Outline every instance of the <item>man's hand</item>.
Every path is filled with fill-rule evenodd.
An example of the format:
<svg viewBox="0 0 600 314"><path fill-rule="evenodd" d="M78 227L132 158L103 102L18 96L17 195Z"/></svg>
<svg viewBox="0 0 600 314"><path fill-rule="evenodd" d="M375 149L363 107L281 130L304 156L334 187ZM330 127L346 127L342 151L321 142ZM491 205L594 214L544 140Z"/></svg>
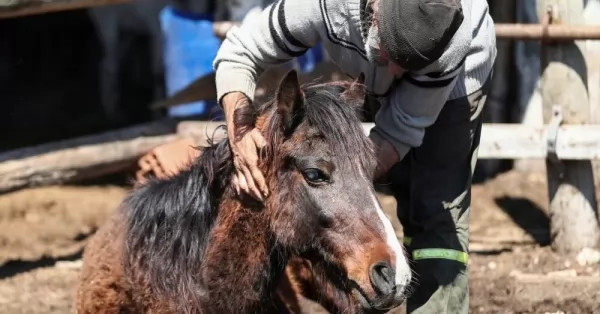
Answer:
<svg viewBox="0 0 600 314"><path fill-rule="evenodd" d="M249 101L244 94L237 92L233 92L224 96L222 101L226 119L229 144L233 154L235 171L232 182L238 194L242 191L258 200L263 201L263 196L268 196L268 190L264 176L258 167L258 150L263 148L266 144L265 140L258 129L254 128L249 131L238 141L236 141L236 127L234 123L234 114L235 110L249 105Z"/></svg>
<svg viewBox="0 0 600 314"><path fill-rule="evenodd" d="M392 145L386 140L374 132L370 132L369 138L374 142L378 164L374 177L374 181L376 181L386 174L392 166L400 160L400 157Z"/></svg>

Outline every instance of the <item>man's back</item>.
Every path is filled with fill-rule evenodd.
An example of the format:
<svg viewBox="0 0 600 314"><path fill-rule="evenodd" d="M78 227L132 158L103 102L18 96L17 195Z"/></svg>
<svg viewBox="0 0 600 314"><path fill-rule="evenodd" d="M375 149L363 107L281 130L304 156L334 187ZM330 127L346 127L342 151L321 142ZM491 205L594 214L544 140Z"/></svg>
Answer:
<svg viewBox="0 0 600 314"><path fill-rule="evenodd" d="M366 84L369 90L378 95L383 95L388 92L395 78L385 66L375 66L368 60L361 31L360 11L366 4L366 0L284 0L275 3L265 9L262 19L257 19L257 25L250 27L255 35L261 31L261 23L268 19L268 27L263 29L264 35L259 41L238 31L230 35L236 41L241 43L251 51L259 53L259 65L262 58L270 61L274 58L283 61L299 56L318 41L322 42L331 59L343 71L352 77L357 77L361 72L365 74ZM465 19L446 51L440 59L418 73L408 73L417 80L435 81L435 74L451 71L458 65L462 64L462 56L467 55L464 72L460 73L450 99L465 96L480 88L490 71L496 54L494 24L488 12L488 5L486 1L472 0L461 0ZM222 49L214 64L219 65L222 60L230 59L230 50ZM433 73L434 78L419 75Z"/></svg>

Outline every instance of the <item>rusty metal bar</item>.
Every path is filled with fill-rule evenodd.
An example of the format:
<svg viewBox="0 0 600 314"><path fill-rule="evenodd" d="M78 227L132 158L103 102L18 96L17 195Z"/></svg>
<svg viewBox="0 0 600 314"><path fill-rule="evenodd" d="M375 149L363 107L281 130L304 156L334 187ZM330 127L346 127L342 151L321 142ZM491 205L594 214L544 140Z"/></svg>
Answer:
<svg viewBox="0 0 600 314"><path fill-rule="evenodd" d="M496 38L501 39L526 40L536 40L549 39L553 41L560 40L593 40L600 39L600 26L590 25L548 25L547 27L546 34L544 34L544 25L540 24L519 24L497 23L495 24L496 32Z"/></svg>

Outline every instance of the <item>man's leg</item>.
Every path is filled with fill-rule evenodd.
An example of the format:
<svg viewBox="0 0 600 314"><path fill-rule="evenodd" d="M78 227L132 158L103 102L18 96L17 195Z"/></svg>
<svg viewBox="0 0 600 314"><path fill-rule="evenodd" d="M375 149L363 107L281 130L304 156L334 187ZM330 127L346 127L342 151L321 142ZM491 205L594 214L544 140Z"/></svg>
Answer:
<svg viewBox="0 0 600 314"><path fill-rule="evenodd" d="M407 312L412 314L423 313L468 313L469 303L468 275L467 270L470 201L472 177L477 157L481 127L481 113L488 94L490 78L481 90L463 98L450 101L445 105L434 125L427 129L423 143L420 147L411 150L407 156L388 173L388 180L392 182L398 204L398 216L403 225L407 250L411 257L413 270L416 274L411 296L407 301Z"/></svg>

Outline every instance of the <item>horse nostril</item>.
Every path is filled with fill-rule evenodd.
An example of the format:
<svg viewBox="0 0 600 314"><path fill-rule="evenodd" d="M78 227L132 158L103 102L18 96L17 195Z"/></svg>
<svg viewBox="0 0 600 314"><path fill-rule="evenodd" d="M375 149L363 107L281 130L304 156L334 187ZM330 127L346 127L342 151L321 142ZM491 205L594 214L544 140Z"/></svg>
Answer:
<svg viewBox="0 0 600 314"><path fill-rule="evenodd" d="M378 294L386 295L394 293L395 287L394 279L395 277L395 272L390 263L385 261L381 261L371 266L370 273L370 277L371 283L374 288Z"/></svg>

